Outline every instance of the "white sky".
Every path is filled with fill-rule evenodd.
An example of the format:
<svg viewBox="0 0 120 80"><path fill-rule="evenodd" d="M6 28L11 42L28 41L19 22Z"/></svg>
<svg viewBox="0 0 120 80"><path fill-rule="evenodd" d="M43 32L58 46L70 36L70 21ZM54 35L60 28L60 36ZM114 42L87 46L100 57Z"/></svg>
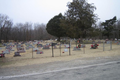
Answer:
<svg viewBox="0 0 120 80"><path fill-rule="evenodd" d="M67 3L73 1L71 0L0 0L0 14L5 14L9 16L12 20L14 24L17 23L23 23L27 22L36 23L42 23L47 24L48 21L56 15L59 15L57 14L62 13L64 15L65 11L66 13L67 7ZM120 17L120 11L119 7L120 3L120 0L88 0L90 4L91 3L94 3L95 7L96 5L97 10L95 12L98 16L100 19L100 21L102 21L113 18L115 16L117 16L118 20Z"/></svg>

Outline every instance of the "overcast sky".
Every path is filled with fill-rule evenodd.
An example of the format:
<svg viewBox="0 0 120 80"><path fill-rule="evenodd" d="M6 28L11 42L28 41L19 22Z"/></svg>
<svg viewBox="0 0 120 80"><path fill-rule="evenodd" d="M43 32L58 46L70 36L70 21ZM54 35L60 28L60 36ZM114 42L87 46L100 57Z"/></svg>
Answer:
<svg viewBox="0 0 120 80"><path fill-rule="evenodd" d="M67 7L67 3L73 1L71 0L0 0L0 14L4 14L8 15L11 20L12 18L12 20L14 24L17 23L23 23L27 22L36 23L42 23L47 24L48 21L56 15L59 15L57 14L62 13L64 15L65 11L66 13ZM99 21L105 21L105 20L113 18L115 16L117 16L118 20L120 17L120 0L88 0L89 3L94 3L95 7L96 5L97 10L94 12L97 14L100 19Z"/></svg>

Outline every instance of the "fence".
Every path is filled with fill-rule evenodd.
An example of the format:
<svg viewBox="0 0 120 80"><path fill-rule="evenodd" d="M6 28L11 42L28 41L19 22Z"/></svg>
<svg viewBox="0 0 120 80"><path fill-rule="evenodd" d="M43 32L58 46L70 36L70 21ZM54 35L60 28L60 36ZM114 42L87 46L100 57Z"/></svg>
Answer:
<svg viewBox="0 0 120 80"><path fill-rule="evenodd" d="M22 55L18 57L14 57L14 53L17 51L16 47L11 48L15 50L14 51L10 51L10 54L5 54L5 57L10 60L20 60L24 59L37 58L43 58L52 57L67 56L74 55L89 54L87 55L94 53L96 54L100 52L113 50L115 49L119 49L120 45L119 42L111 41L104 42L104 41L97 42L93 41L95 42L91 41L86 41L82 42L81 47L81 48L78 47L79 43L74 41L75 40L71 41L70 41L62 43L58 42L59 43L53 42L49 42L50 43L48 46L48 42L43 42L44 43L40 42L42 43L40 44L47 45L45 49L45 45L43 49L43 47L38 47L38 50L34 50L34 48L33 47L29 49L30 50L25 49L26 52L22 53L19 54ZM91 45L95 43L98 43L99 45L97 49L91 49ZM2 49L0 49L1 52L5 50L5 47L2 47ZM37 45L32 45L35 47L37 47ZM25 45L24 43L24 47L26 47ZM49 45L49 49L48 47ZM39 54L38 52L39 50Z"/></svg>

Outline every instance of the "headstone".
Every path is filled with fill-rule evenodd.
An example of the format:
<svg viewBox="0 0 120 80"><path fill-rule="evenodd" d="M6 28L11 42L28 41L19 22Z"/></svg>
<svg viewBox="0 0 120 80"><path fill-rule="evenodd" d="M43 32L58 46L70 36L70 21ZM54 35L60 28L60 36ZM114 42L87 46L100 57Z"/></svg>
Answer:
<svg viewBox="0 0 120 80"><path fill-rule="evenodd" d="M1 53L0 54L0 58L5 57L5 54Z"/></svg>
<svg viewBox="0 0 120 80"><path fill-rule="evenodd" d="M29 44L29 48L34 48L34 46L30 45Z"/></svg>
<svg viewBox="0 0 120 80"><path fill-rule="evenodd" d="M101 41L96 42L99 43L101 43Z"/></svg>
<svg viewBox="0 0 120 80"><path fill-rule="evenodd" d="M3 46L7 46L7 44L5 43L3 43Z"/></svg>
<svg viewBox="0 0 120 80"><path fill-rule="evenodd" d="M14 44L15 45L17 45L16 41Z"/></svg>
<svg viewBox="0 0 120 80"><path fill-rule="evenodd" d="M17 44L16 47L19 48L24 47L22 44Z"/></svg>
<svg viewBox="0 0 120 80"><path fill-rule="evenodd" d="M118 41L114 41L114 43L118 43Z"/></svg>
<svg viewBox="0 0 120 80"><path fill-rule="evenodd" d="M49 46L44 45L43 48L44 49L50 49Z"/></svg>
<svg viewBox="0 0 120 80"><path fill-rule="evenodd" d="M21 42L21 44L24 44L24 42Z"/></svg>
<svg viewBox="0 0 120 80"><path fill-rule="evenodd" d="M7 50L3 51L3 54L10 54L10 50L9 49L5 49Z"/></svg>
<svg viewBox="0 0 120 80"><path fill-rule="evenodd" d="M29 50L29 47L27 45L26 50Z"/></svg>
<svg viewBox="0 0 120 80"><path fill-rule="evenodd" d="M37 43L38 42L33 42L33 45L36 45Z"/></svg>
<svg viewBox="0 0 120 80"><path fill-rule="evenodd" d="M40 49L36 48L33 48L33 52L38 51Z"/></svg>
<svg viewBox="0 0 120 80"><path fill-rule="evenodd" d="M37 44L37 47L43 47L43 45L41 44Z"/></svg>
<svg viewBox="0 0 120 80"><path fill-rule="evenodd" d="M46 46L50 46L50 43L46 43Z"/></svg>
<svg viewBox="0 0 120 80"><path fill-rule="evenodd" d="M25 51L24 48L20 47L22 48L17 48L17 52L22 53L26 52Z"/></svg>
<svg viewBox="0 0 120 80"><path fill-rule="evenodd" d="M117 40L117 38L114 39Z"/></svg>
<svg viewBox="0 0 120 80"><path fill-rule="evenodd" d="M81 48L85 48L85 44L81 44Z"/></svg>
<svg viewBox="0 0 120 80"><path fill-rule="evenodd" d="M7 45L6 48L7 49L11 50L13 48L9 45Z"/></svg>
<svg viewBox="0 0 120 80"><path fill-rule="evenodd" d="M54 49L57 49L57 46L55 44Z"/></svg>
<svg viewBox="0 0 120 80"><path fill-rule="evenodd" d="M43 51L37 51L36 54L43 54Z"/></svg>
<svg viewBox="0 0 120 80"><path fill-rule="evenodd" d="M92 44L95 44L95 41L93 39Z"/></svg>
<svg viewBox="0 0 120 80"><path fill-rule="evenodd" d="M52 47L53 46L57 45L57 43L52 43Z"/></svg>
<svg viewBox="0 0 120 80"><path fill-rule="evenodd" d="M64 49L64 52L68 52L68 49Z"/></svg>
<svg viewBox="0 0 120 80"><path fill-rule="evenodd" d="M15 52L14 55L14 57L19 56L21 56L19 52Z"/></svg>
<svg viewBox="0 0 120 80"><path fill-rule="evenodd" d="M107 44L110 44L110 41L106 41Z"/></svg>
<svg viewBox="0 0 120 80"><path fill-rule="evenodd" d="M65 44L65 47L67 48L71 47L67 44Z"/></svg>
<svg viewBox="0 0 120 80"><path fill-rule="evenodd" d="M75 48L74 46L73 51L80 50L82 50L80 48L76 47Z"/></svg>
<svg viewBox="0 0 120 80"><path fill-rule="evenodd" d="M10 43L10 46L14 44Z"/></svg>
<svg viewBox="0 0 120 80"><path fill-rule="evenodd" d="M120 42L118 42L118 45L120 45Z"/></svg>
<svg viewBox="0 0 120 80"><path fill-rule="evenodd" d="M11 51L14 51L14 49L11 49Z"/></svg>
<svg viewBox="0 0 120 80"><path fill-rule="evenodd" d="M28 46L28 43L25 43L26 46Z"/></svg>

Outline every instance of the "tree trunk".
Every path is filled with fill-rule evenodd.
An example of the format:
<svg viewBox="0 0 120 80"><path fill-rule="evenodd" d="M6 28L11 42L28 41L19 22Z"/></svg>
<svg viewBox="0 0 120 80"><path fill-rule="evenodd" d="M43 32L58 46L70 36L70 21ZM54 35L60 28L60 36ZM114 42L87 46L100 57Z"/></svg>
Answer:
<svg viewBox="0 0 120 80"><path fill-rule="evenodd" d="M60 37L58 37L57 41L60 42Z"/></svg>

